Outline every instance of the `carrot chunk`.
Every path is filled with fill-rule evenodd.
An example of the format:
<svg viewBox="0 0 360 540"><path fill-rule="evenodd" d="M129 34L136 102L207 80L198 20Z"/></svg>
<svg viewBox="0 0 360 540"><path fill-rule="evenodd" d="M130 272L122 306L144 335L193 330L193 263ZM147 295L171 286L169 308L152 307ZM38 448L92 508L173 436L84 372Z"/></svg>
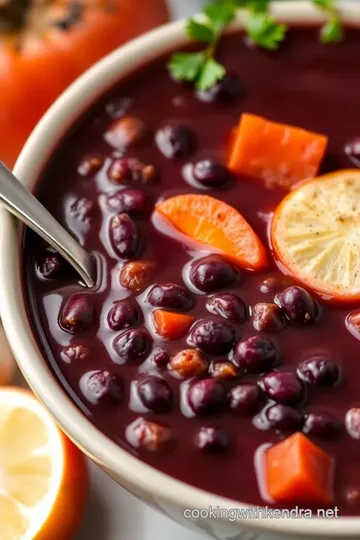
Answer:
<svg viewBox="0 0 360 540"><path fill-rule="evenodd" d="M243 114L236 130L236 135L232 139L228 167L232 172L260 180L268 187L280 186L288 189L299 181L312 178L316 176L328 144L328 136L308 131L294 126L273 122L261 117L250 114Z"/></svg>
<svg viewBox="0 0 360 540"><path fill-rule="evenodd" d="M165 311L165 310L158 309L153 312L153 323L157 334L167 339L175 339L183 335L194 321L194 317L187 315Z"/></svg>
<svg viewBox="0 0 360 540"><path fill-rule="evenodd" d="M210 246L232 260L240 266L249 270L261 270L267 267L268 261L266 250L258 236L240 213L232 207L217 199L206 195L188 194L172 197L156 205L156 211L170 222L179 231L200 243Z"/></svg>
<svg viewBox="0 0 360 540"><path fill-rule="evenodd" d="M277 502L292 502L329 503L333 502L333 459L301 433L296 433L275 445L265 452L265 465L267 488L269 495Z"/></svg>

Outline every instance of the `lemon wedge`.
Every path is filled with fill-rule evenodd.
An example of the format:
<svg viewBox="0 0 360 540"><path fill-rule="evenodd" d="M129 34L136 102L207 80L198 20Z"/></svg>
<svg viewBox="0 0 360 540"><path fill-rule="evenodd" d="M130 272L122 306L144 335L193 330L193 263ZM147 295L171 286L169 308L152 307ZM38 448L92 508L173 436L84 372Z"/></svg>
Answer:
<svg viewBox="0 0 360 540"><path fill-rule="evenodd" d="M302 184L287 195L282 201L275 212L271 226L271 241L275 256L282 267L305 285L328 300L341 301L359 300L360 296L360 170L340 170L333 173L318 177Z"/></svg>
<svg viewBox="0 0 360 540"><path fill-rule="evenodd" d="M87 473L83 455L58 429L48 413L29 392L20 388L0 388L0 540L39 540L57 538L69 538L75 533L81 517L85 499Z"/></svg>

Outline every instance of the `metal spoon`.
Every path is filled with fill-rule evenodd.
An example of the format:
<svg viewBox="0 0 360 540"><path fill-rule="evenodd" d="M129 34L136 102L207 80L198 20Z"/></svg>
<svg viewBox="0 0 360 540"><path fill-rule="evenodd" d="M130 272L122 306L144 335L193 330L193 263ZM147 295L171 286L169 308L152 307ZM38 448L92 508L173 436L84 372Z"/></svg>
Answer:
<svg viewBox="0 0 360 540"><path fill-rule="evenodd" d="M8 210L38 234L56 250L60 253L63 257L79 274L87 287L94 287L96 280L96 267L94 259L56 220L45 208L26 188L1 161L0 164L0 200Z"/></svg>

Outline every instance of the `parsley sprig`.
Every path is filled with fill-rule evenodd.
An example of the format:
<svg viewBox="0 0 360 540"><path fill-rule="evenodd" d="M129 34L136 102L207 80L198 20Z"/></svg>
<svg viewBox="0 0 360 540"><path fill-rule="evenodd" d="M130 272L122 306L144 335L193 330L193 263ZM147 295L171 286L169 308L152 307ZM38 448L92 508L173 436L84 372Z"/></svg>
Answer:
<svg viewBox="0 0 360 540"><path fill-rule="evenodd" d="M234 6L227 2L218 2L204 7L204 16L203 20L189 19L186 24L186 31L189 37L195 40L207 43L207 47L203 51L194 53L175 53L170 60L169 67L173 77L178 80L195 81L197 89L206 90L212 86L225 75L226 70L214 57L215 51L219 40L225 27L229 25L235 19L235 11Z"/></svg>
<svg viewBox="0 0 360 540"><path fill-rule="evenodd" d="M218 43L226 27L235 20L237 8L242 8L246 10L248 15L245 25L245 30L251 42L260 47L270 50L276 50L284 39L287 31L287 25L279 23L269 12L270 0L218 0L205 6L203 10L203 15L201 19L191 18L186 23L186 32L193 40L206 43L206 47L202 51L196 52L179 52L172 55L168 66L173 78L177 80L188 81L193 81L198 90L208 90L224 77L226 70L223 65L216 60L215 55ZM343 30L340 18L335 5L335 0L312 0L315 6L328 14L329 18L321 30L321 41L325 43L341 41L343 34Z"/></svg>
<svg viewBox="0 0 360 540"><path fill-rule="evenodd" d="M313 0L314 5L329 15L329 20L322 26L320 34L320 38L323 43L333 43L341 41L343 38L343 28L341 19L338 12L336 8L336 0Z"/></svg>

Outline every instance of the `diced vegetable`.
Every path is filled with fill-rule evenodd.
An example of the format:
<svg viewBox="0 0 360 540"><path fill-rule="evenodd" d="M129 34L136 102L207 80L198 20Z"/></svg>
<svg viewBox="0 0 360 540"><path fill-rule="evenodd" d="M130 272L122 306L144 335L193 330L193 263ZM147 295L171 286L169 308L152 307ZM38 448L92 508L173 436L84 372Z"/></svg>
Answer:
<svg viewBox="0 0 360 540"><path fill-rule="evenodd" d="M177 229L194 240L211 247L220 252L240 266L250 270L261 270L267 267L268 261L266 250L258 236L240 213L232 207L217 199L206 195L188 194L172 197L156 205L156 211L164 217Z"/></svg>
<svg viewBox="0 0 360 540"><path fill-rule="evenodd" d="M312 178L316 176L327 147L328 138L324 135L308 131L294 126L273 122L261 117L250 114L243 114L237 127L235 136L231 136L232 143L228 165L230 170L237 174L260 180L268 187L280 186L288 189L299 181Z"/></svg>
<svg viewBox="0 0 360 540"><path fill-rule="evenodd" d="M187 315L165 311L165 310L158 309L153 312L153 321L155 329L157 334L167 339L175 339L183 335L194 321L194 317Z"/></svg>
<svg viewBox="0 0 360 540"><path fill-rule="evenodd" d="M301 433L296 433L275 445L265 452L265 463L267 490L270 496L277 502L291 503L289 502L329 503L333 501L333 459Z"/></svg>

